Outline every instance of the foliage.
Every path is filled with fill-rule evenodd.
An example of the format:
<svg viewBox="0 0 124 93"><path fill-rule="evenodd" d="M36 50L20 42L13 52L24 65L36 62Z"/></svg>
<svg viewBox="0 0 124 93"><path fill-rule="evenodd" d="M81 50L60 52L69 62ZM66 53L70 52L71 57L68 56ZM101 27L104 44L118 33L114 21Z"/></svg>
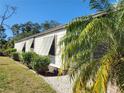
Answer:
<svg viewBox="0 0 124 93"><path fill-rule="evenodd" d="M7 40L2 39L1 41L0 39L0 55L3 56L3 55L6 56L11 56L11 53L17 51L13 48L14 46L14 40L12 40L11 38Z"/></svg>
<svg viewBox="0 0 124 93"><path fill-rule="evenodd" d="M6 37L8 36L5 34L6 28L10 27L4 22L7 20L15 13L16 8L11 6L6 6L5 8L5 12L4 10L3 12L0 16L0 49L3 49L1 50L5 49L6 45L5 45L7 42ZM1 54L3 54L2 51ZM10 47L11 49L11 46Z"/></svg>
<svg viewBox="0 0 124 93"><path fill-rule="evenodd" d="M37 23L33 23L29 21L29 22L22 24L14 24L11 28L14 38L14 40L19 40L23 38L34 34L39 33L41 28L39 24Z"/></svg>
<svg viewBox="0 0 124 93"><path fill-rule="evenodd" d="M3 51L5 50L1 49L0 50L0 56L4 56L4 52Z"/></svg>
<svg viewBox="0 0 124 93"><path fill-rule="evenodd" d="M49 63L50 65L50 58L47 56L41 56L33 52L26 52L24 53L25 52L21 53L21 55L20 60L30 68L32 68L38 72L41 71L46 71L48 68Z"/></svg>
<svg viewBox="0 0 124 93"><path fill-rule="evenodd" d="M5 47L5 43L6 45L7 41L3 39L1 39L0 42L0 49L4 49Z"/></svg>
<svg viewBox="0 0 124 93"><path fill-rule="evenodd" d="M31 63L32 68L38 72L43 72L47 70L48 68L49 63L50 65L50 58L47 56L38 56L34 58Z"/></svg>
<svg viewBox="0 0 124 93"><path fill-rule="evenodd" d="M92 16L82 17L76 19L67 25L67 32L64 38L61 43L63 45L63 54L62 52L63 64L64 64L63 68L68 70L68 74L69 73L71 77L75 82L73 89L73 93L106 93L107 87L108 82L111 81L111 82L115 81L120 89L122 93L123 93L124 90L123 83L124 85L123 72L124 67L122 67L124 60L123 61L124 53L124 7L116 5L117 8L113 7L114 10L108 11L106 12L109 12L105 15L96 17ZM111 11L115 11L116 12L111 12ZM87 84L91 83L90 84L90 85Z"/></svg>
<svg viewBox="0 0 124 93"><path fill-rule="evenodd" d="M43 23L41 23L41 29L42 27L41 31L43 31L47 30L51 28L53 28L59 25L60 25L60 23L56 21L52 20L48 21L50 20L47 20Z"/></svg>
<svg viewBox="0 0 124 93"><path fill-rule="evenodd" d="M35 58L37 54L36 54L32 52L25 52L24 54L24 52L20 55L22 55L22 59L23 63L27 65L28 67L32 61L34 58L34 56Z"/></svg>
<svg viewBox="0 0 124 93"><path fill-rule="evenodd" d="M18 35L20 32L19 33L20 28L20 25L18 24L14 24L11 28L13 35L14 36Z"/></svg>
<svg viewBox="0 0 124 93"><path fill-rule="evenodd" d="M5 31L6 29L4 28L9 27L5 22L7 20L15 13L16 8L11 6L7 6L6 5L5 10L0 16L0 48L2 48L2 44L4 44L1 42L5 41L6 37Z"/></svg>
<svg viewBox="0 0 124 93"><path fill-rule="evenodd" d="M10 48L14 48L14 41L10 36L7 40L6 44L4 45L4 49Z"/></svg>
<svg viewBox="0 0 124 93"><path fill-rule="evenodd" d="M5 30L4 26L1 26L0 24L0 40L2 40L6 38Z"/></svg>
<svg viewBox="0 0 124 93"><path fill-rule="evenodd" d="M91 9L96 9L100 11L103 11L105 9L109 9L111 5L110 2L110 0L90 0L90 5Z"/></svg>
<svg viewBox="0 0 124 93"><path fill-rule="evenodd" d="M38 23L33 23L30 21L27 22L23 24L14 24L11 28L14 38L12 38L16 41L21 39L35 34L49 29L57 26L60 25L58 22L52 20L50 21L45 21L45 22L40 24Z"/></svg>
<svg viewBox="0 0 124 93"><path fill-rule="evenodd" d="M21 60L20 55L18 52L13 52L12 54L12 58L16 61L20 61Z"/></svg>
<svg viewBox="0 0 124 93"><path fill-rule="evenodd" d="M9 48L3 51L3 52L5 56L7 56L11 57L12 55L12 53L16 52L16 49L12 48Z"/></svg>

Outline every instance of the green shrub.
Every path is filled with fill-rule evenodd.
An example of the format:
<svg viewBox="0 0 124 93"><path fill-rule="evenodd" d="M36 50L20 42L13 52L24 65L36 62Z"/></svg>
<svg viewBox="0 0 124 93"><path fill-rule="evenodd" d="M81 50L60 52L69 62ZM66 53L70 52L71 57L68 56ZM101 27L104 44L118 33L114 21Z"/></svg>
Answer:
<svg viewBox="0 0 124 93"><path fill-rule="evenodd" d="M38 56L36 53L32 52L24 52L26 53L22 53L21 57L21 61L25 64L30 68L31 68L30 64L34 58Z"/></svg>
<svg viewBox="0 0 124 93"><path fill-rule="evenodd" d="M50 58L47 56L38 56L34 58L31 63L32 68L38 72L40 72L41 73L46 71L47 69L48 71L48 66L50 63Z"/></svg>
<svg viewBox="0 0 124 93"><path fill-rule="evenodd" d="M4 52L3 51L5 50L1 49L0 50L0 56L4 56Z"/></svg>
<svg viewBox="0 0 124 93"><path fill-rule="evenodd" d="M45 72L48 68L49 63L50 65L50 58L47 56L41 56L33 52L26 52L21 54L22 57L20 57L20 61L22 58L22 62L28 66L30 68L32 68L38 72Z"/></svg>
<svg viewBox="0 0 124 93"><path fill-rule="evenodd" d="M20 54L16 52L15 52L13 53L12 54L12 58L17 61L20 61Z"/></svg>
<svg viewBox="0 0 124 93"><path fill-rule="evenodd" d="M16 49L12 48L9 48L4 51L3 52L5 56L7 56L11 57L12 55L12 53L16 52Z"/></svg>

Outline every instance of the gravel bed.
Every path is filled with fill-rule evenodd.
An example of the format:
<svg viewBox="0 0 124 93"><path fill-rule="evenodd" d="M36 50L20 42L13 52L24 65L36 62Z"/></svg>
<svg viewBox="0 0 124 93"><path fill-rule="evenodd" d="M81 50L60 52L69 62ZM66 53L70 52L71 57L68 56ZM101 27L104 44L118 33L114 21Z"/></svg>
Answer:
<svg viewBox="0 0 124 93"><path fill-rule="evenodd" d="M47 77L43 77L46 82L51 85L51 87L55 90L56 90L57 93L72 93L72 84L68 75L64 75L66 76L61 76Z"/></svg>

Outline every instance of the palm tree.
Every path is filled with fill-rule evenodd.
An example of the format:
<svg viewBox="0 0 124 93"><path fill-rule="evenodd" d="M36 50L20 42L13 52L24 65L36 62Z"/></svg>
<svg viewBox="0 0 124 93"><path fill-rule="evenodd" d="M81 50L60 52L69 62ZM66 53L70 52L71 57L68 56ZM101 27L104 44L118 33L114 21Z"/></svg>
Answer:
<svg viewBox="0 0 124 93"><path fill-rule="evenodd" d="M124 13L123 0L121 0L116 7L110 8L113 9L113 10L100 13L100 14L88 16L86 17L81 17L77 18L71 22L66 26L67 30L67 32L61 43L62 45L63 43L63 50L62 57L64 66L62 67L67 70L68 70L68 72L74 82L73 91L75 93L107 93L108 88L110 83L112 85L117 85L120 92L123 93L124 87Z"/></svg>

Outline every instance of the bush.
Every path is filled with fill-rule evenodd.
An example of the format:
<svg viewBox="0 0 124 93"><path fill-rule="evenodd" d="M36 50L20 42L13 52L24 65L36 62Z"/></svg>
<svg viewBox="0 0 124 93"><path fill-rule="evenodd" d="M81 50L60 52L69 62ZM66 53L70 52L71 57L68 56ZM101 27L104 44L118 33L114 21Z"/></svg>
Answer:
<svg viewBox="0 0 124 93"><path fill-rule="evenodd" d="M42 73L46 71L47 69L48 71L48 66L50 63L50 58L47 56L41 56L33 52L25 52L27 53L22 53L20 59L21 60L22 58L22 62L28 66L30 68L32 68L39 73Z"/></svg>
<svg viewBox="0 0 124 93"><path fill-rule="evenodd" d="M4 56L4 54L3 49L0 49L0 56Z"/></svg>
<svg viewBox="0 0 124 93"><path fill-rule="evenodd" d="M16 49L12 48L9 48L4 51L3 52L5 56L7 56L11 57L12 55L12 53L16 52Z"/></svg>
<svg viewBox="0 0 124 93"><path fill-rule="evenodd" d="M31 65L32 60L39 55L35 54L37 53L31 52L25 52L27 53L22 53L21 57L21 61L25 64L30 68L32 68Z"/></svg>
<svg viewBox="0 0 124 93"><path fill-rule="evenodd" d="M15 52L13 53L12 54L12 58L17 61L20 61L20 54L16 52Z"/></svg>
<svg viewBox="0 0 124 93"><path fill-rule="evenodd" d="M50 58L47 56L38 56L34 58L31 63L32 68L38 72L39 73L44 73L47 69L48 71L48 66L50 63Z"/></svg>

